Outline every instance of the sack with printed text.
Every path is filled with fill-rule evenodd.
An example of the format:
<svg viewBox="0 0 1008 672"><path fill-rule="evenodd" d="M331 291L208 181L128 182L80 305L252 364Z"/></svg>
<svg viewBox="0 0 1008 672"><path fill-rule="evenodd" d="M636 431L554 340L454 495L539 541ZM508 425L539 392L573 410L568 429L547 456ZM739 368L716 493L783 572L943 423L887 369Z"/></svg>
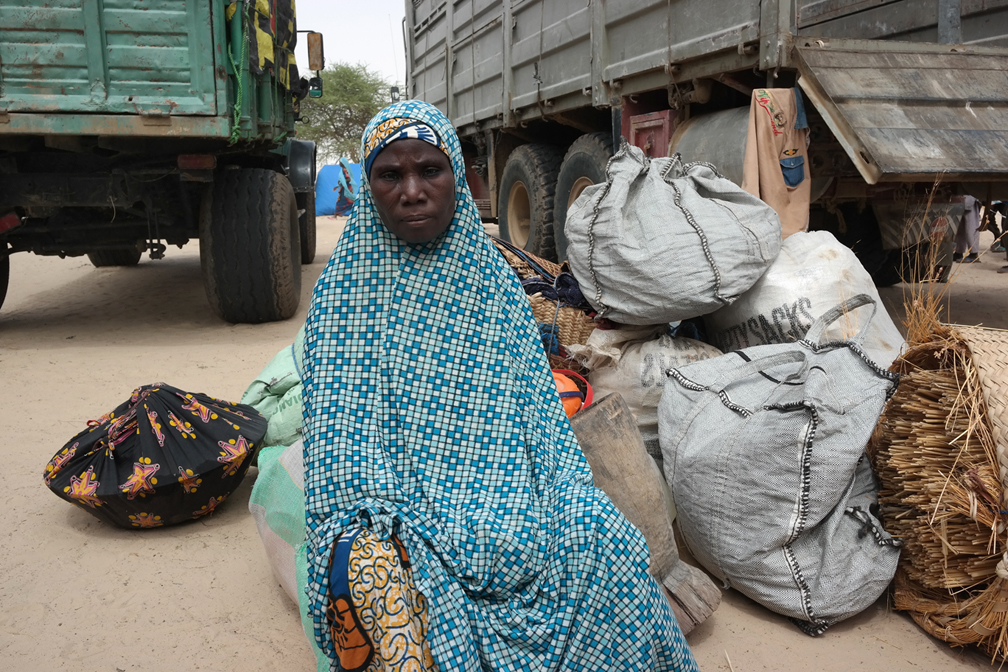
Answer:
<svg viewBox="0 0 1008 672"><path fill-rule="evenodd" d="M887 368L900 353L906 342L884 307L871 277L851 250L838 242L831 233L824 231L795 233L784 240L778 257L763 276L735 302L704 317L709 341L726 353L756 345L793 342L801 339L816 319L834 306L857 294L869 294L877 307L874 318L864 309L847 313L826 329L825 336L831 340L843 340L865 328L863 349L880 367Z"/></svg>

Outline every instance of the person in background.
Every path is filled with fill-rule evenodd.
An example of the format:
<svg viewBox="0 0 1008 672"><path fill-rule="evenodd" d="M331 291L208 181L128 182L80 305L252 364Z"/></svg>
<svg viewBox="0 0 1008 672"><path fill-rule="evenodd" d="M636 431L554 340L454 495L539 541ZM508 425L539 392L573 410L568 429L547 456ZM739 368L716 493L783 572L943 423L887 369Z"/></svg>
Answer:
<svg viewBox="0 0 1008 672"><path fill-rule="evenodd" d="M305 329L304 426L309 577L306 591L314 618L316 639L336 670L621 670L696 670L696 665L661 587L648 572L649 554L643 537L598 489L561 405L526 295L514 273L486 235L466 182L459 140L448 119L430 104L408 100L383 109L367 126L362 143L363 183L353 213L314 291Z"/></svg>
<svg viewBox="0 0 1008 672"><path fill-rule="evenodd" d="M990 248L990 251L996 253L1006 253L1006 260L1008 260L1005 244L1008 240L1008 202L1000 201L993 201L985 216L987 228L994 234L995 239ZM998 273L1008 273L1008 265L1000 267ZM998 228L998 221L1000 218L1000 232Z"/></svg>
<svg viewBox="0 0 1008 672"><path fill-rule="evenodd" d="M985 210L984 219L985 225L980 228L985 228L991 232L996 238L990 247L990 251L996 253L1005 253L1006 251L1004 244L1008 239L1008 207L1008 203L1001 201L992 201L989 207Z"/></svg>
<svg viewBox="0 0 1008 672"><path fill-rule="evenodd" d="M955 240L955 250L953 256L953 262L971 263L979 262L979 239L980 217L980 202L972 196L966 195L964 199L965 211L960 221Z"/></svg>

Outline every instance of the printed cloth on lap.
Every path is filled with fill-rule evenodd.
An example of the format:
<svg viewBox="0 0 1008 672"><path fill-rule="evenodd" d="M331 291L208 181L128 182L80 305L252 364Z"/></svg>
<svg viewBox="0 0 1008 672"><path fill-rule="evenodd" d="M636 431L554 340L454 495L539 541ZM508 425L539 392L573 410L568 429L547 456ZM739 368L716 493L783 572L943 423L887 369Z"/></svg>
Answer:
<svg viewBox="0 0 1008 672"><path fill-rule="evenodd" d="M385 540L394 533L406 547L417 587L428 602L430 649L439 670L693 670L697 668L661 589L648 572L648 552L643 537L592 483L591 473L559 401L526 297L515 275L485 233L466 183L459 141L448 120L430 104L408 101L385 108L369 125L364 137L389 119L411 119L429 126L446 146L456 180L454 219L444 234L427 244L408 245L392 235L377 216L366 174L355 209L315 289L306 325L304 369L307 521L309 573L307 591L320 647L331 659L335 653L323 615L333 543L345 529L363 524Z"/></svg>

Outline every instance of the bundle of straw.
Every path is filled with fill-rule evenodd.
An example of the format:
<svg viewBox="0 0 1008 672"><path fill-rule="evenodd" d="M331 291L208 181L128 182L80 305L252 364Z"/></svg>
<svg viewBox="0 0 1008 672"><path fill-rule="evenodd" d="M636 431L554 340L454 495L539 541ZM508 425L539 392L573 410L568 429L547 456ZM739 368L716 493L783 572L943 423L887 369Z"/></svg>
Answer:
<svg viewBox="0 0 1008 672"><path fill-rule="evenodd" d="M1008 542L1005 524L1008 520L1008 408L1008 331L945 325L938 322L938 305L919 294L908 307L908 350L890 367L903 375L899 388L888 404L867 450L882 483L879 500L887 530L905 542L895 582L895 608L907 611L929 633L955 646L977 644L1001 662L1008 661Z"/></svg>

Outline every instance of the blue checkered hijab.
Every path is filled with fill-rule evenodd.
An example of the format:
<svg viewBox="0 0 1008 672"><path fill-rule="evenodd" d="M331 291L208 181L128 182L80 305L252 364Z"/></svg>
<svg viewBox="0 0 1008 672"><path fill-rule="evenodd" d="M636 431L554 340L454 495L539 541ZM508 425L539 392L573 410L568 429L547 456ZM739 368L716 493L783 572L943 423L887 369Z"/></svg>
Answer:
<svg viewBox="0 0 1008 672"><path fill-rule="evenodd" d="M309 578L307 588L319 646L334 660L334 651L324 619L327 570L334 542L344 530L365 524L383 537L395 533L407 548L416 585L428 602L428 639L438 670L644 670L691 669L692 659L656 582L647 574L648 556L643 538L592 483L591 473L562 409L529 305L518 280L485 233L466 182L459 140L448 120L430 104L408 100L386 108L370 122L364 136L389 119L407 118L430 126L445 144L455 174L455 218L441 237L423 245L400 242L379 220L366 178L338 244L313 293L305 335L304 418Z"/></svg>

